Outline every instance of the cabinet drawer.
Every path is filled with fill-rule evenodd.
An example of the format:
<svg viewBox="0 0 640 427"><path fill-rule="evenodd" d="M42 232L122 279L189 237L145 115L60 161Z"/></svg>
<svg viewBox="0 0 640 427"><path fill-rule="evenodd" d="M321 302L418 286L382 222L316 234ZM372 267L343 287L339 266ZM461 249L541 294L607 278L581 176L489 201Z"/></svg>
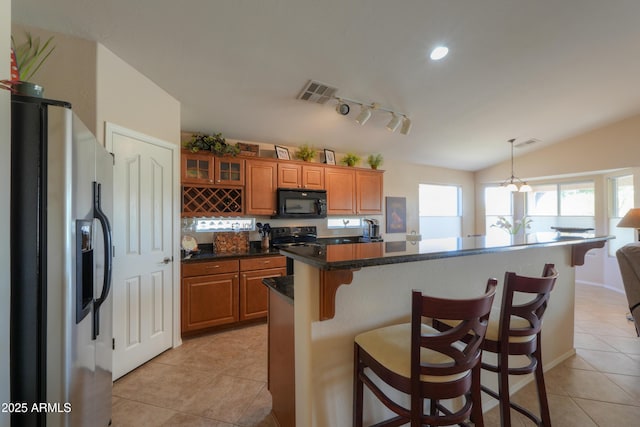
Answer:
<svg viewBox="0 0 640 427"><path fill-rule="evenodd" d="M182 276L185 277L207 275L223 273L227 273L238 272L239 265L238 260L220 260L216 261L197 263L186 263L182 264Z"/></svg>
<svg viewBox="0 0 640 427"><path fill-rule="evenodd" d="M240 259L240 270L243 271L255 270L282 267L286 267L286 257L282 256L270 256L268 257L260 257L244 259Z"/></svg>

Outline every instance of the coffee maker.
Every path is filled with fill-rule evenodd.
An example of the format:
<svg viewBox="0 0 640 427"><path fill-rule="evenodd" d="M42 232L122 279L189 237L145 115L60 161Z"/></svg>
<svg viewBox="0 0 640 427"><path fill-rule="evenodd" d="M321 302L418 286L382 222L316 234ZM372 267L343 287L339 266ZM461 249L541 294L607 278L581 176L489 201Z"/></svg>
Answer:
<svg viewBox="0 0 640 427"><path fill-rule="evenodd" d="M378 220L374 219L363 219L363 233L362 242L379 242L383 241L380 235L380 229Z"/></svg>

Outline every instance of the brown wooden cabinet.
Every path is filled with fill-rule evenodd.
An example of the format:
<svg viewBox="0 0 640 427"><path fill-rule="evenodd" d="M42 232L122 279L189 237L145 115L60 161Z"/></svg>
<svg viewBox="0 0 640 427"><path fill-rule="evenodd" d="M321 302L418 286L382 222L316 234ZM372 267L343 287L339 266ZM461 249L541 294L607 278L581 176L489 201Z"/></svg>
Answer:
<svg viewBox="0 0 640 427"><path fill-rule="evenodd" d="M277 188L300 188L302 180L302 165L294 163L287 163L279 162L277 166L278 177Z"/></svg>
<svg viewBox="0 0 640 427"><path fill-rule="evenodd" d="M325 169L324 166L308 165L302 164L302 187L306 189L325 189L325 178L324 173Z"/></svg>
<svg viewBox="0 0 640 427"><path fill-rule="evenodd" d="M219 260L205 262L182 263L181 318L182 333L187 334L214 327L231 324L247 320L266 318L268 308L268 290L262 283L263 278L286 275L286 259L283 255Z"/></svg>
<svg viewBox="0 0 640 427"><path fill-rule="evenodd" d="M277 162L269 160L260 160L248 159L245 164L246 170L246 197L245 210L246 214L255 215L272 215L276 213L277 167Z"/></svg>
<svg viewBox="0 0 640 427"><path fill-rule="evenodd" d="M324 167L320 165L302 164L298 163L280 162L278 164L278 188L294 188L317 189L325 189L324 172Z"/></svg>
<svg viewBox="0 0 640 427"><path fill-rule="evenodd" d="M267 287L262 284L262 279L266 278L286 275L286 257L262 257L258 258L240 259L240 320L246 320L266 317L268 308L268 296Z"/></svg>
<svg viewBox="0 0 640 427"><path fill-rule="evenodd" d="M294 309L293 302L287 299L276 291L269 289L268 341L268 388L272 397L272 411L278 425L284 427L295 427L295 346L294 323Z"/></svg>
<svg viewBox="0 0 640 427"><path fill-rule="evenodd" d="M325 172L325 182L327 193L327 213L330 215L351 215L356 213L355 170L345 167L326 167Z"/></svg>
<svg viewBox="0 0 640 427"><path fill-rule="evenodd" d="M215 157L215 162L214 177L216 185L228 185L241 186L245 184L245 174L244 170L245 164L245 160L240 158L228 157Z"/></svg>
<svg viewBox="0 0 640 427"><path fill-rule="evenodd" d="M203 263L183 264L182 268L181 319L183 333L236 322L239 320L238 259Z"/></svg>
<svg viewBox="0 0 640 427"><path fill-rule="evenodd" d="M182 151L182 165L181 169L182 173L182 183L201 184L214 184L214 158L211 154L195 153L191 153Z"/></svg>
<svg viewBox="0 0 640 427"><path fill-rule="evenodd" d="M356 213L365 215L378 214L382 214L383 210L383 175L382 171L356 170Z"/></svg>

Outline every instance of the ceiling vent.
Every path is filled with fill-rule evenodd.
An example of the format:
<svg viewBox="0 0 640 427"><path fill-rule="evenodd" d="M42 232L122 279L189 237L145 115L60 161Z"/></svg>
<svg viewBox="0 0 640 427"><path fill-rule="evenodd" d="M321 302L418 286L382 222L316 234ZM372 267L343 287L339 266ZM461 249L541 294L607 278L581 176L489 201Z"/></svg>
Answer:
<svg viewBox="0 0 640 427"><path fill-rule="evenodd" d="M305 86L297 98L303 100L312 102L320 104L325 104L334 97L335 93L337 92L337 88L329 86L323 83L311 80L305 85Z"/></svg>

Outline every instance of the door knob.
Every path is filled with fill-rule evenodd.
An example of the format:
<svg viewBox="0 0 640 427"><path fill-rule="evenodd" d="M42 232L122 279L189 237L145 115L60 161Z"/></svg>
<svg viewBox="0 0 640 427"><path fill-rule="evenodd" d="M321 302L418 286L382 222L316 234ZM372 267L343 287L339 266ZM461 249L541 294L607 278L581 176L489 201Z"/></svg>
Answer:
<svg viewBox="0 0 640 427"><path fill-rule="evenodd" d="M162 261L161 263L166 265L167 264L168 264L173 260L169 257L165 257Z"/></svg>

